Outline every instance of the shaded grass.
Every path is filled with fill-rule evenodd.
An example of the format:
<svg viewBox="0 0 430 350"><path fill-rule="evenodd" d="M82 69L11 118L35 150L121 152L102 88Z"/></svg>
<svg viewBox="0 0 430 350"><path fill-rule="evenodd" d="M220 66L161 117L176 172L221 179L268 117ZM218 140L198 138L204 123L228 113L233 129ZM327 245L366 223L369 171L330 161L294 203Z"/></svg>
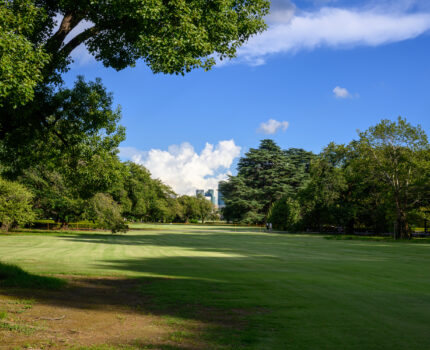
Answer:
<svg viewBox="0 0 430 350"><path fill-rule="evenodd" d="M67 283L63 280L55 277L41 276L29 273L25 271L19 267L15 265L3 263L0 262L0 286L3 287L33 288L40 289L58 289L64 286Z"/></svg>

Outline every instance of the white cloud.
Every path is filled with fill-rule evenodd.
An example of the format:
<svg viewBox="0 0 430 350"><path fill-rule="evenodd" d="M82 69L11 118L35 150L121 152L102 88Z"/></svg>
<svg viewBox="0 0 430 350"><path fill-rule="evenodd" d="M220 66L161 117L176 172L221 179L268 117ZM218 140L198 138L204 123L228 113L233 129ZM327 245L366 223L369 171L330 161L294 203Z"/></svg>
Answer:
<svg viewBox="0 0 430 350"><path fill-rule="evenodd" d="M230 168L235 158L239 157L241 148L235 144L234 140L220 141L216 146L206 143L205 148L198 154L190 143L185 142L180 145L175 145L169 146L168 150L152 149L149 151L140 151L134 148L128 147L120 147L120 157L129 159L136 163L143 165L149 170L154 178L158 178L172 187L175 192L179 194L195 194L195 189L217 189L219 181L226 179L228 174L230 174Z"/></svg>
<svg viewBox="0 0 430 350"><path fill-rule="evenodd" d="M412 13L400 12L396 9L379 7L375 8L357 9L346 9L330 7L325 7L313 12L297 12L291 17L292 9L284 9L279 13L273 13L268 17L272 22L268 30L257 36L252 37L238 52L239 61L251 64L260 63L271 54L296 52L302 50L310 50L322 47L333 47L331 48L362 46L375 46L414 38L430 30L430 13Z"/></svg>
<svg viewBox="0 0 430 350"><path fill-rule="evenodd" d="M343 87L336 86L333 90L333 92L336 98L341 98L343 99L351 97L351 95L346 88L341 88Z"/></svg>
<svg viewBox="0 0 430 350"><path fill-rule="evenodd" d="M275 22L289 22L293 18L296 11L296 5L289 0L272 0L270 6L270 12L266 19L268 23Z"/></svg>
<svg viewBox="0 0 430 350"><path fill-rule="evenodd" d="M285 121L279 121L272 119L270 119L266 122L261 123L259 128L258 131L263 133L266 134L274 134L280 130L285 131L288 127L289 126L289 122Z"/></svg>

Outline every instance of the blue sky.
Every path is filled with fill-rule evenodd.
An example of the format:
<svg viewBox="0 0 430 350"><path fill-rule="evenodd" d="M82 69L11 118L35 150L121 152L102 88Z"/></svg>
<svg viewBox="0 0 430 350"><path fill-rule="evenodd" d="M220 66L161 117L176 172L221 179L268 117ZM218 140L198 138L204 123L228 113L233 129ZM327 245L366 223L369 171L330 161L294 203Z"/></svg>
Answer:
<svg viewBox="0 0 430 350"><path fill-rule="evenodd" d="M121 146L122 159L131 159L147 166L152 173L169 184L179 193L191 193L195 187L212 187L230 171L234 170L238 157L251 147L257 147L260 139L272 138L283 148L298 147L317 152L330 142L347 143L357 136L357 129L364 130L383 118L394 119L400 114L414 124L421 124L428 134L430 129L430 1L332 1L328 0L288 1L274 1L271 14L268 18L269 28L263 35L254 38L240 51L237 59L207 72L195 71L185 76L154 75L141 61L135 67L116 72L89 58L84 48L75 53L75 62L65 81L70 85L79 73L90 80L100 76L107 89L113 93L115 103L122 106L122 123L127 129L127 139Z"/></svg>

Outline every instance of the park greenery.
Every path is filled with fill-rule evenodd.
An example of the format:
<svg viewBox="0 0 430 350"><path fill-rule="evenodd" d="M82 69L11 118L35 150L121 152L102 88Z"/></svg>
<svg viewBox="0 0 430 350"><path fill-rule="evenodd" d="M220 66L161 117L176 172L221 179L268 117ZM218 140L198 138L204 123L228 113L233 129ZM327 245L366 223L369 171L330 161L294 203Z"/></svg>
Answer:
<svg viewBox="0 0 430 350"><path fill-rule="evenodd" d="M409 238L412 226L422 224L427 214L430 203L430 146L425 133L420 126L413 126L400 116L396 121L383 120L378 124L359 134L357 139L346 145L331 143L318 155L298 149L281 150L272 140L262 140L259 149L250 149L238 163L238 174L221 183L220 188L226 204L224 215L227 220L258 223L272 222L275 229L291 231L336 231L352 233L358 230L379 233L395 232L397 238Z"/></svg>
<svg viewBox="0 0 430 350"><path fill-rule="evenodd" d="M237 173L219 184L226 206L219 211L203 196L179 195L159 179L154 179L144 166L119 159L119 146L125 139L125 129L121 124L121 109L99 79L89 81L78 75L73 85L65 85L62 75L70 69L73 51L82 45L103 65L119 70L144 62L154 73L185 74L195 69L209 70L218 60L230 59L251 36L265 30L264 18L269 12L269 0L86 1L82 0L0 0L0 225L5 234L0 234L0 343L10 348L95 349L407 349L430 349L429 324L430 301L428 272L428 237L401 244L389 237L349 235L356 232L394 233L394 238L410 239L412 230L430 218L430 145L423 129L401 117L394 121L385 119L361 132L349 144L330 143L318 154L297 148L283 150L271 139L262 140L258 148L251 148L238 162ZM95 229L90 232L68 231L76 222ZM267 232L260 226L271 222L276 232ZM339 235L311 235L304 232L335 232ZM99 229L121 232L132 231L125 235L112 235ZM162 225L174 222L190 225Z"/></svg>
<svg viewBox="0 0 430 350"><path fill-rule="evenodd" d="M210 69L216 61L234 57L239 47L250 37L265 29L264 16L268 13L269 2L265 0L173 1L127 1L116 3L101 1L68 1L0 0L0 130L1 222L4 229L32 223L37 219L50 219L65 227L71 222L86 220L115 232L127 230L125 221L192 222L219 218L213 206L202 197L179 196L167 185L156 179L142 166L119 160L118 147L125 138L125 129L120 125L121 109L113 105L113 97L105 88L100 80L87 81L79 75L73 86L66 86L61 76L69 70L74 50L82 44L100 62L117 70L132 66L139 60L144 61L154 73L184 74L198 68ZM348 145L329 144L319 155L295 147L284 151L271 140L262 140L259 149L251 149L240 159L236 175L221 183L220 188L227 204L222 213L225 220L250 224L273 223L276 229L292 231L301 230L323 231L334 230L349 232L360 230L382 233L395 230L397 238L409 238L412 227L428 216L429 199L429 144L423 130L400 117L396 122L385 120L363 132Z"/></svg>
<svg viewBox="0 0 430 350"><path fill-rule="evenodd" d="M184 74L198 68L208 70L219 60L235 57L238 48L251 36L265 29L264 16L268 13L269 2L265 0L175 1L128 1L116 2L94 1L68 1L0 0L0 175L25 193L24 185L30 194L21 200L22 206L28 205L28 198L32 197L34 212L8 206L10 213L2 213L2 222L5 229L27 222L33 217L52 219L65 225L69 222L83 219L96 221L102 226L117 231L125 230L124 219L158 221L185 220L204 220L213 214L213 208L201 199L179 199L167 185L152 179L146 169L135 165L120 162L117 155L119 143L125 139L125 129L118 124L121 116L120 108L113 108L112 95L107 92L99 79L89 83L79 76L72 88L64 84L62 75L70 69L72 51L83 44L95 58L106 66L119 70L135 65L137 60L143 60L154 73ZM6 193L2 193L2 201L9 201ZM18 218L16 212L22 212L22 217ZM188 202L183 211L181 204Z"/></svg>
<svg viewBox="0 0 430 350"><path fill-rule="evenodd" d="M132 230L126 235L113 235L100 232L61 232L0 235L0 277L0 304L10 325L33 326L37 316L56 317L66 315L64 320L42 322L43 328L30 335L0 329L0 336L18 349L39 348L47 338L52 340L49 349L123 350L160 349L280 350L325 349L377 350L400 349L422 350L430 347L429 323L430 301L430 287L428 259L429 240L424 238L405 244L384 238L363 237L359 240L330 239L317 235L266 233L261 228L206 225L133 224L140 231ZM19 314L13 312L17 307L10 303L23 300L33 298L33 307ZM29 288L26 293L21 289L4 288L5 284ZM69 282L67 288L51 289L61 287L61 280ZM111 298L118 290L122 293L116 300ZM91 317L102 312L103 320ZM10 264L18 264L24 271L14 268ZM85 348L79 343L88 338ZM153 333L161 327L165 332ZM132 333L138 324L139 333ZM66 336L69 343L60 342Z"/></svg>

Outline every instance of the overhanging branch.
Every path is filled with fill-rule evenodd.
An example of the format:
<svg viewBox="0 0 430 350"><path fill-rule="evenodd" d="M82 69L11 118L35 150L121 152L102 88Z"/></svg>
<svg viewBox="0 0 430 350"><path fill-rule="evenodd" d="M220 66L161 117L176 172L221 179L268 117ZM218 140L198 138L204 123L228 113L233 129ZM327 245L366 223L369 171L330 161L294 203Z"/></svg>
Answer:
<svg viewBox="0 0 430 350"><path fill-rule="evenodd" d="M47 40L45 47L49 53L54 54L60 49L66 37L79 23L83 18L73 13L66 13L63 18L60 26L57 31L52 37Z"/></svg>
<svg viewBox="0 0 430 350"><path fill-rule="evenodd" d="M99 30L96 26L92 26L94 27L89 28L77 35L72 39L59 51L58 55L61 57L68 57L74 49L99 32Z"/></svg>

